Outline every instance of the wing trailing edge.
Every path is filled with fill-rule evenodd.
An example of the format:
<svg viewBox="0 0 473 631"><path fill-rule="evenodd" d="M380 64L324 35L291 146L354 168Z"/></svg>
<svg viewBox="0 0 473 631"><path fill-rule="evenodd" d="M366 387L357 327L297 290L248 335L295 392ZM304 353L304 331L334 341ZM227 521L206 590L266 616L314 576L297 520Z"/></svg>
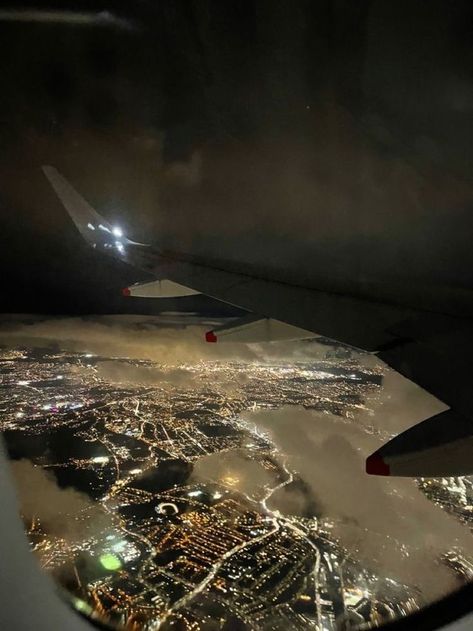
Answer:
<svg viewBox="0 0 473 631"><path fill-rule="evenodd" d="M138 283L123 289L122 293L126 296L148 298L173 298L200 294L198 292L190 288L166 279L142 283Z"/></svg>
<svg viewBox="0 0 473 631"><path fill-rule="evenodd" d="M271 318L262 317L254 314L250 314L222 326L209 331L205 335L206 341L211 343L222 342L233 342L250 343L299 340L315 337L314 333Z"/></svg>
<svg viewBox="0 0 473 631"><path fill-rule="evenodd" d="M381 475L415 477L437 477L470 475L472 470L472 463L471 458L473 451L472 421L459 415L452 410L447 410L439 414L421 422L395 437L371 455L366 462L366 473L374 475Z"/></svg>

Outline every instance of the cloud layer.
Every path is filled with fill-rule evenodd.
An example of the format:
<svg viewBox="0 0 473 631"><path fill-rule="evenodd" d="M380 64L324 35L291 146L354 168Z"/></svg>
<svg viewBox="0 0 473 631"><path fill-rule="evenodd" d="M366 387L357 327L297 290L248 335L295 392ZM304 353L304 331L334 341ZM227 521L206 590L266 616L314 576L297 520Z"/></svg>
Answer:
<svg viewBox="0 0 473 631"><path fill-rule="evenodd" d="M196 325L197 318L188 318L182 317L166 318L139 316L104 316L92 318L54 318L24 321L4 320L0 323L0 344L10 347L58 347L62 349L80 352L89 352L106 357L120 357L152 360L162 364L177 364L181 362L191 363L207 359L221 359L250 360L263 358L264 354L269 353L284 357L289 346L275 345L273 349L261 351L256 344L251 348L247 345L227 343L223 344L207 344L204 340L204 333L215 326L216 321L202 322Z"/></svg>
<svg viewBox="0 0 473 631"><path fill-rule="evenodd" d="M245 413L244 418L248 423L269 434L280 452L287 455L289 467L298 472L310 488L323 515L336 521L335 534L352 555L376 571L410 585L419 585L429 598L443 594L455 585L452 574L437 562L440 555L458 545L468 553L472 551L471 532L421 494L413 480L378 478L364 474L364 458L379 445L379 437L367 434L362 420L348 422L330 414L317 413L296 407L287 407L277 410L263 410Z"/></svg>
<svg viewBox="0 0 473 631"><path fill-rule="evenodd" d="M238 491L254 499L262 499L265 484L275 486L275 475L263 467L261 463L246 456L243 451L234 450L223 453L215 453L204 456L195 463L192 476L196 480L211 480Z"/></svg>
<svg viewBox="0 0 473 631"><path fill-rule="evenodd" d="M345 418L295 407L247 412L241 417L249 426L269 434L279 453L287 458L287 465L300 475L323 514L336 521L335 533L346 548L370 568L411 585L420 585L430 597L444 593L453 586L452 574L437 562L438 557L456 544L469 552L473 549L470 532L432 503L417 488L414 481L381 479L364 475L364 459L389 437L446 408L418 387L386 367L380 367L377 358L361 353L356 359L361 367L376 369L384 374L384 387L370 392L355 418ZM187 369L189 365L208 360L255 362L270 360L315 360L324 359L327 347L317 344L292 343L256 345L204 344L202 333L210 324L198 327L193 320L177 319L177 327L156 319L133 317L72 318L5 322L0 328L0 342L12 347L27 346L54 346L80 352L92 352L105 358L116 357L154 360L159 366L135 366L124 361L103 360L94 365L100 377L112 382L195 388L199 386L198 373ZM51 477L28 462L14 463L25 516L39 515L44 522L69 537L72 520L66 516L94 511L87 499L74 491L59 489ZM206 456L195 464L194 476L198 479L208 478L218 481L231 472L239 481L236 487L257 500L264 484L273 485L272 475L258 463L236 452ZM228 370L213 373L213 385L227 391L245 387L248 382L243 371L238 377L240 382L228 382ZM301 497L282 492L277 497L278 507L290 512L298 509Z"/></svg>
<svg viewBox="0 0 473 631"><path fill-rule="evenodd" d="M21 512L25 520L30 521L34 518L40 520L42 528L50 535L61 537L71 544L81 541L104 529L109 525L110 519L98 504L94 503L84 494L72 488L60 488L54 475L26 459L11 462L11 470L15 483L19 499Z"/></svg>
<svg viewBox="0 0 473 631"><path fill-rule="evenodd" d="M194 376L191 371L179 368L164 370L151 366L137 366L129 363L116 361L108 361L98 362L96 366L97 374L103 379L109 382L115 383L134 384L169 386L171 385L180 388L187 388L197 385L194 380Z"/></svg>

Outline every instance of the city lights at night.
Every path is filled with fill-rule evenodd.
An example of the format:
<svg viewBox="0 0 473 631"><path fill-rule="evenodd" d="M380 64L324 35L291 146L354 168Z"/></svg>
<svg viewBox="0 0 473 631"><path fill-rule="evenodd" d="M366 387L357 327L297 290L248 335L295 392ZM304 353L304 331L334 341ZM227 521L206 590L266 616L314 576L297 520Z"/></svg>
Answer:
<svg viewBox="0 0 473 631"><path fill-rule="evenodd" d="M4 401L2 427L15 471L43 470L48 493L37 500L37 512L23 515L31 545L42 566L67 588L76 607L110 623L129 624L140 619L139 629L151 630L182 619L199 629L216 616L243 629L336 629L342 622L374 625L415 610L430 600L421 578L409 582L375 559L369 563L363 553L363 539L374 542L373 553L394 546L388 532L382 546L361 522L357 536L349 546L339 517L318 507L317 490L306 484L295 462L272 440L270 426L257 425L258 415L285 413L293 406L294 414L317 414L350 429L361 409L367 418L382 394L382 371L361 366L357 359L286 362L209 361L177 367L193 376L192 381L169 388L165 375L177 369L144 360L116 360L117 370L159 370L163 384L116 384L101 375L104 357L78 353L34 350L15 355L5 351L0 358L5 384L11 396ZM473 485L469 477L417 480L419 497L439 505L459 523L472 524ZM432 562L462 582L472 578L473 568L464 551L453 543ZM67 513L67 529L51 528L51 510ZM407 561L417 554L408 541L395 552ZM376 430L364 427L367 437Z"/></svg>

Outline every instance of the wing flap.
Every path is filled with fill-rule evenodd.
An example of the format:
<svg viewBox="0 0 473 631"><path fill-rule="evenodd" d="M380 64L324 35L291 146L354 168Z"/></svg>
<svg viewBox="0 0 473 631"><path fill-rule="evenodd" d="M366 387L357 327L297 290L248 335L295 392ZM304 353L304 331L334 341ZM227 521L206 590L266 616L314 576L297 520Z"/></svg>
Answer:
<svg viewBox="0 0 473 631"><path fill-rule="evenodd" d="M263 318L254 314L250 314L232 322L207 332L205 336L206 341L214 343L219 342L241 342L245 343L268 342L287 340L299 340L314 337L314 333L287 324L270 318Z"/></svg>
<svg viewBox="0 0 473 631"><path fill-rule="evenodd" d="M471 458L473 451L473 425L471 420L459 415L451 410L447 410L414 426L392 439L369 457L366 462L366 473L377 475L428 477L459 476L471 474L472 468Z"/></svg>
<svg viewBox="0 0 473 631"><path fill-rule="evenodd" d="M185 286L166 279L162 279L145 283L138 283L126 288L122 290L123 295L132 297L155 298L172 298L193 295L197 295L199 292Z"/></svg>

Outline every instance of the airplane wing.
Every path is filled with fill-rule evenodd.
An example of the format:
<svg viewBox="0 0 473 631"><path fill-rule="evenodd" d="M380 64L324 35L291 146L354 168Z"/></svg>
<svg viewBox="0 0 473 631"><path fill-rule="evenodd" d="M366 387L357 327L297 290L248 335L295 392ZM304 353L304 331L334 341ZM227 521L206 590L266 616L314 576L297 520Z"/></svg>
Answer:
<svg viewBox="0 0 473 631"><path fill-rule="evenodd" d="M465 350L473 341L471 317L460 317L362 297L328 291L324 289L289 284L252 273L242 273L236 269L177 252L169 252L133 241L101 217L54 167L44 166L44 173L77 227L88 243L104 252L152 274L157 278L245 309L257 316L235 324L235 339L253 339L240 333L247 326L255 329L255 320L275 320L300 330L299 337L309 337L315 333L376 354L391 367L414 381L448 405L452 410L424 421L391 441L367 459L367 473L381 475L425 476L473 474L473 421L471 413L473 397L469 383L468 354ZM266 326L259 326L268 340L268 330L281 331L281 327ZM208 334L207 341L215 342L218 336ZM157 290L153 289L156 295L171 295ZM175 295L183 295L180 288ZM144 295L137 290L134 295Z"/></svg>

